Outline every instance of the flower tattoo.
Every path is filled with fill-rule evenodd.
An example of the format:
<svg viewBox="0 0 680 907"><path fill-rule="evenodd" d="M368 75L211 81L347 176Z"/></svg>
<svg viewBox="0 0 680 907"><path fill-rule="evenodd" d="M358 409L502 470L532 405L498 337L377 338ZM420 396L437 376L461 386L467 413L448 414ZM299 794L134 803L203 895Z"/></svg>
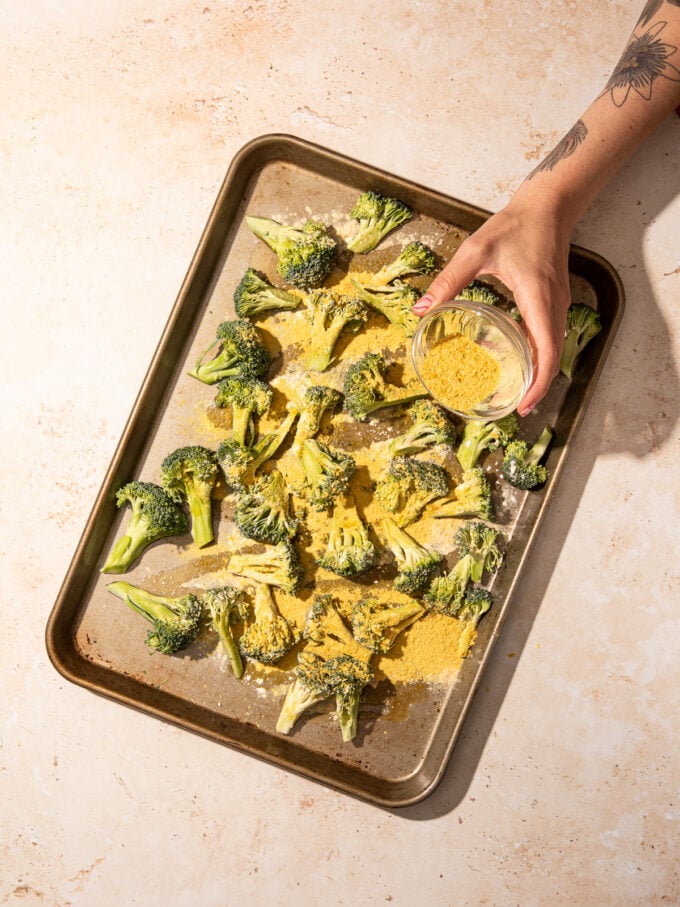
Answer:
<svg viewBox="0 0 680 907"><path fill-rule="evenodd" d="M647 1L638 21L638 25L643 27L648 25L651 20L663 5L664 0L647 0ZM671 5L676 6L680 6L680 0L665 0Z"/></svg>
<svg viewBox="0 0 680 907"><path fill-rule="evenodd" d="M550 153L546 157L530 174L526 179L530 179L536 174L540 172L553 170L558 163L572 154L585 138L587 134L587 128L584 122L579 119L571 128Z"/></svg>
<svg viewBox="0 0 680 907"><path fill-rule="evenodd" d="M645 100L650 100L654 82L659 78L663 78L680 83L680 70L667 60L676 52L677 47L665 43L657 37L668 23L661 21L643 34L632 37L625 49L601 96L609 93L614 104L619 108L625 103L632 90Z"/></svg>

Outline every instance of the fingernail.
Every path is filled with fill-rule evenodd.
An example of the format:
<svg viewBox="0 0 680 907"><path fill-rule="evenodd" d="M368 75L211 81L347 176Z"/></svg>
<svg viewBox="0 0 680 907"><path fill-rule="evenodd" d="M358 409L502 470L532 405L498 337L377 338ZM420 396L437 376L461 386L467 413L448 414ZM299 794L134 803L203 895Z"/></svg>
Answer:
<svg viewBox="0 0 680 907"><path fill-rule="evenodd" d="M426 294L420 298L416 304L411 309L417 314L421 314L427 311L433 303L434 301L431 296Z"/></svg>
<svg viewBox="0 0 680 907"><path fill-rule="evenodd" d="M527 416L534 408L533 404L520 410L518 410L520 416L522 417Z"/></svg>

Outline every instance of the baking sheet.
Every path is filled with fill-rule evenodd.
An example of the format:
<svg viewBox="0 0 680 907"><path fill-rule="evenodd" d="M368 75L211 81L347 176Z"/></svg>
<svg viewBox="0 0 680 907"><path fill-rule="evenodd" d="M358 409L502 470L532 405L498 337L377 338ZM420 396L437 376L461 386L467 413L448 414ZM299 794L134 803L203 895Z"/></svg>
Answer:
<svg viewBox="0 0 680 907"><path fill-rule="evenodd" d="M258 674L236 682L211 641L201 640L172 658L151 654L144 644L145 624L104 588L117 577L100 575L99 569L130 513L115 509L114 491L132 478L158 482L158 464L171 449L192 442L215 448L216 417L207 425L206 408L215 391L185 375L188 369L213 340L217 323L233 316L232 292L248 265L272 274L272 253L254 237L243 221L244 213L256 213L284 221L312 216L334 224L345 218L359 192L369 188L403 199L417 214L406 233L431 243L444 261L464 238L489 216L487 212L290 136L263 136L244 147L231 164L50 617L46 637L49 656L62 676L95 692L377 804L395 807L412 804L430 794L442 776L505 615L511 610L513 594L576 431L622 315L623 295L620 280L609 264L594 254L573 246L570 261L573 300L591 305L601 311L604 328L581 355L572 383L559 376L537 413L522 421L528 437L536 436L546 421L554 425L557 440L549 453L550 480L543 491L512 494L501 502L500 518L506 542L505 564L493 579L494 606L480 623L478 638L455 681L381 685L364 696L357 739L343 745L338 727L325 712L300 724L290 737L275 734L274 728L282 699L281 676ZM151 546L124 579L153 591L171 593L200 576L220 575L230 531L229 500L220 501L219 545L196 552L188 539L170 540ZM257 321L275 352L276 317ZM357 433L375 431L371 426L356 426ZM281 350L276 369L290 351Z"/></svg>

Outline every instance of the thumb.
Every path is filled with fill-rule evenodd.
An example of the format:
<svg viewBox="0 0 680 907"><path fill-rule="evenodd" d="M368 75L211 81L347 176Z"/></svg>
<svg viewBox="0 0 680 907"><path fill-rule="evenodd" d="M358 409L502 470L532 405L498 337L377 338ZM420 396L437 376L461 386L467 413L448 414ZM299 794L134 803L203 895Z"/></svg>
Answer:
<svg viewBox="0 0 680 907"><path fill-rule="evenodd" d="M445 267L435 278L429 286L426 292L413 307L414 314L423 315L435 306L440 305L456 297L460 291L476 277L479 271L477 261L461 247Z"/></svg>

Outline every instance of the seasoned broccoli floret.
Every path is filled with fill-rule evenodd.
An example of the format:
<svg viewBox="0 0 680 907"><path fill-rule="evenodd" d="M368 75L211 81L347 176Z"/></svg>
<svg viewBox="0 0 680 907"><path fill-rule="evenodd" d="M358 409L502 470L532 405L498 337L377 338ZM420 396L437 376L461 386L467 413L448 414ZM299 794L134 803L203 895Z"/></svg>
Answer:
<svg viewBox="0 0 680 907"><path fill-rule="evenodd" d="M263 344L256 328L247 320L223 321L217 328L215 341L201 356L189 374L206 384L212 385L225 378L240 375L257 378L265 378L268 374L271 363L271 356Z"/></svg>
<svg viewBox="0 0 680 907"><path fill-rule="evenodd" d="M293 443L293 448L298 449L303 442L309 438L314 438L320 430L323 417L326 412L330 412L338 406L342 400L342 394L336 389L320 385L316 385L306 388L299 405L299 418Z"/></svg>
<svg viewBox="0 0 680 907"><path fill-rule="evenodd" d="M348 249L357 253L366 253L375 248L382 239L395 229L413 216L413 211L396 198L388 198L375 191L369 190L359 196L350 212L350 217L358 221L359 226L357 231L347 244Z"/></svg>
<svg viewBox="0 0 680 907"><path fill-rule="evenodd" d="M300 455L305 478L300 492L315 510L324 510L331 506L338 496L346 491L350 480L356 469L355 459L349 454L332 448L315 439L309 438L302 445Z"/></svg>
<svg viewBox="0 0 680 907"><path fill-rule="evenodd" d="M427 396L427 393L420 383L409 388L399 388L388 383L385 379L386 363L383 356L377 353L367 353L349 367L344 380L345 408L357 421L364 421L374 412L383 408L409 403Z"/></svg>
<svg viewBox="0 0 680 907"><path fill-rule="evenodd" d="M274 286L253 268L248 268L235 290L233 297L236 313L239 318L253 318L265 313L275 310L292 310L298 308L301 302L301 297Z"/></svg>
<svg viewBox="0 0 680 907"><path fill-rule="evenodd" d="M413 424L411 428L403 434L391 440L387 447L392 457L409 455L421 452L430 446L440 444L453 444L456 439L456 429L443 408L436 403L428 399L423 399L414 403L408 410L408 414Z"/></svg>
<svg viewBox="0 0 680 907"><path fill-rule="evenodd" d="M358 602L352 610L351 621L355 639L374 653L385 654L392 648L399 634L422 616L426 610L421 604L414 600L399 602L385 603L371 597L366 597Z"/></svg>
<svg viewBox="0 0 680 907"><path fill-rule="evenodd" d="M161 479L163 486L173 499L179 503L186 500L191 514L191 533L197 547L204 547L213 540L212 514L212 497L219 473L219 468L216 453L200 445L190 445L175 450L164 459L161 465Z"/></svg>
<svg viewBox="0 0 680 907"><path fill-rule="evenodd" d="M468 589L458 614L456 615L460 620L469 621L476 627L482 616L491 608L493 601L492 595L487 589L476 586Z"/></svg>
<svg viewBox="0 0 680 907"><path fill-rule="evenodd" d="M200 598L192 594L187 594L176 598L153 594L126 582L120 581L107 585L108 590L120 598L133 610L150 622L153 628L147 634L146 645L164 654L173 654L186 647L196 639L200 629L203 610Z"/></svg>
<svg viewBox="0 0 680 907"><path fill-rule="evenodd" d="M275 469L258 479L251 488L240 493L237 500L234 516L234 521L244 536L254 540L273 544L292 539L297 533L299 522L292 514L290 508L290 495L281 472Z"/></svg>
<svg viewBox="0 0 680 907"><path fill-rule="evenodd" d="M248 216L245 221L254 234L265 242L277 255L277 271L286 283L304 290L321 285L331 272L335 263L337 252L337 242L330 234L324 224L310 219L300 228L284 225L265 217Z"/></svg>
<svg viewBox="0 0 680 907"><path fill-rule="evenodd" d="M511 485L524 490L531 489L544 483L548 477L548 470L540 462L547 450L554 436L554 432L550 426L546 426L533 446L522 440L513 441L506 446L504 457L501 466L501 474Z"/></svg>
<svg viewBox="0 0 680 907"><path fill-rule="evenodd" d="M271 588L268 584L258 584L255 589L253 609L253 621L247 625L239 641L240 650L246 656L264 664L271 664L280 660L300 639L300 635L296 627L281 614L273 599Z"/></svg>
<svg viewBox="0 0 680 907"><path fill-rule="evenodd" d="M231 408L232 414L232 439L244 446L249 446L254 436L254 415L261 416L267 412L273 399L273 391L267 383L259 379L242 376L237 376L225 379L219 383L215 401L216 406L223 408Z"/></svg>
<svg viewBox="0 0 680 907"><path fill-rule="evenodd" d="M457 454L458 460L465 471L477 466L480 457L485 450L493 451L507 444L517 432L519 425L517 417L513 412L497 420L485 422L474 420L466 421Z"/></svg>
<svg viewBox="0 0 680 907"><path fill-rule="evenodd" d="M392 514L397 525L404 527L417 520L426 506L433 501L448 494L448 477L445 469L434 463L427 461L421 461L401 456L392 459L377 479L375 486L375 495L385 510Z"/></svg>
<svg viewBox="0 0 680 907"><path fill-rule="evenodd" d="M329 535L324 553L316 562L322 567L344 577L352 577L367 571L376 561L376 550L370 539L366 525L358 514L354 506L341 500L336 500Z"/></svg>
<svg viewBox="0 0 680 907"><path fill-rule="evenodd" d="M244 621L248 613L248 608L243 591L232 586L225 586L206 590L201 594L201 598L207 610L213 627L217 632L223 648L229 660L232 672L239 679L243 673L243 665L240 653L232 631L232 624Z"/></svg>
<svg viewBox="0 0 680 907"><path fill-rule="evenodd" d="M571 378L575 361L585 347L602 329L602 323L600 314L590 307L584 304L572 304L567 311L566 334L560 362L560 370L566 377Z"/></svg>
<svg viewBox="0 0 680 907"><path fill-rule="evenodd" d="M420 241L414 241L406 245L398 257L378 270L364 286L378 289L383 288L394 281L411 274L428 274L434 271L437 266L435 256L432 250Z"/></svg>
<svg viewBox="0 0 680 907"><path fill-rule="evenodd" d="M490 481L484 476L481 467L474 467L464 472L459 483L454 487L452 495L437 502L432 514L436 518L478 517L485 520L493 520L495 516L495 507L492 497Z"/></svg>
<svg viewBox="0 0 680 907"><path fill-rule="evenodd" d="M306 369L323 372L330 366L333 360L333 351L341 333L346 329L356 332L367 319L367 312L363 304L354 297L339 294L331 290L319 289L309 293L307 304L311 325L310 349L305 359Z"/></svg>
<svg viewBox="0 0 680 907"><path fill-rule="evenodd" d="M465 525L458 529L454 537L456 545L462 557L467 555L471 557L470 572L470 579L474 582L481 582L484 571L494 572L502 561L502 554L497 545L499 531L480 522L469 521Z"/></svg>
<svg viewBox="0 0 680 907"><path fill-rule="evenodd" d="M458 296L463 299L473 302L486 304L494 306L500 304L503 300L501 295L490 285L480 281L475 280L459 292Z"/></svg>
<svg viewBox="0 0 680 907"><path fill-rule="evenodd" d="M461 557L450 571L434 578L424 596L424 600L429 608L433 611L457 617L466 594L471 577L473 562L471 554Z"/></svg>
<svg viewBox="0 0 680 907"><path fill-rule="evenodd" d="M396 590L406 594L413 595L420 593L428 584L434 572L442 561L442 555L435 551L427 549L401 528L390 518L385 518L382 523L383 532L388 546L395 557L398 569L398 575L394 583Z"/></svg>
<svg viewBox="0 0 680 907"><path fill-rule="evenodd" d="M332 693L335 697L337 718L340 725L343 742L348 742L355 738L357 733L360 698L365 687L372 681L374 674L370 665L349 655L339 655L329 660L326 665L328 680Z"/></svg>
<svg viewBox="0 0 680 907"><path fill-rule="evenodd" d="M263 553L247 553L231 556L227 569L233 574L242 576L256 582L263 583L279 587L289 594L294 595L301 582L303 571L298 554L292 543L286 541L273 545L268 545Z"/></svg>
<svg viewBox="0 0 680 907"><path fill-rule="evenodd" d="M151 543L163 538L181 535L189 531L188 521L184 512L163 488L153 483L133 481L121 487L116 494L116 503L119 508L128 502L131 507L130 519L123 535L117 540L102 569L102 573L124 573Z"/></svg>
<svg viewBox="0 0 680 907"><path fill-rule="evenodd" d="M287 415L275 430L259 438L251 447L247 447L232 439L228 439L220 443L217 449L217 457L222 466L228 485L238 491L250 486L255 479L257 470L266 462L274 456L284 441L298 416L298 408L293 404L289 404Z"/></svg>
<svg viewBox="0 0 680 907"><path fill-rule="evenodd" d="M405 335L409 337L413 335L420 320L412 310L420 295L414 288L403 282L397 282L378 289L363 285L355 278L350 279L360 301L387 318L390 323L402 329Z"/></svg>

